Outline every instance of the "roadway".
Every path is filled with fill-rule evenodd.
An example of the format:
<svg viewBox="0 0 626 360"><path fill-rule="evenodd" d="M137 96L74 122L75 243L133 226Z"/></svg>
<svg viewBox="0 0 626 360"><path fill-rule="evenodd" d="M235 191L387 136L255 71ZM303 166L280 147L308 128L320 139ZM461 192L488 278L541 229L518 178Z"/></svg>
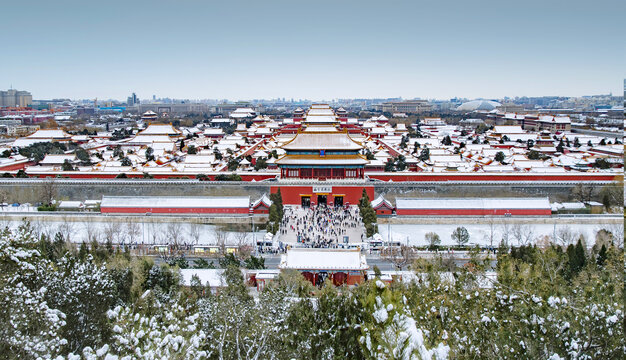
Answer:
<svg viewBox="0 0 626 360"><path fill-rule="evenodd" d="M620 138L620 142L623 136L623 132L615 132L598 130L584 129L576 128L572 127L572 130L571 128L572 133L579 133L587 135L598 136L610 138Z"/></svg>

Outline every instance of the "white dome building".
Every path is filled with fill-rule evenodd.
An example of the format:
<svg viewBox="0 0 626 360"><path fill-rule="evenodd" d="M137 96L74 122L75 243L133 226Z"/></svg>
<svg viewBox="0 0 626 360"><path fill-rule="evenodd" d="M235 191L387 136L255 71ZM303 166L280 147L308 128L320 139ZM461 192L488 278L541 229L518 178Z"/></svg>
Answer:
<svg viewBox="0 0 626 360"><path fill-rule="evenodd" d="M477 111L490 111L495 109L496 107L502 105L498 102L489 100L475 100L471 101L461 104L457 109L457 111L464 111L468 112Z"/></svg>

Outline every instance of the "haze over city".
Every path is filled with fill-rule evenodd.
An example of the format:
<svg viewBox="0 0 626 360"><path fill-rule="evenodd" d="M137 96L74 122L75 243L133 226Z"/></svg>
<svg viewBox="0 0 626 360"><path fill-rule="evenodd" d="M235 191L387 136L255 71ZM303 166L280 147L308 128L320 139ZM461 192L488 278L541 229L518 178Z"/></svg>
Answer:
<svg viewBox="0 0 626 360"><path fill-rule="evenodd" d="M230 100L280 97L318 99L392 97L415 98L500 98L506 96L576 96L622 92L626 50L623 45L625 1L528 1L515 3L496 1L442 1L388 2L354 1L305 3L286 1L257 2L253 1L212 2L186 1L115 1L107 2L61 1L10 2L4 5L4 16L0 29L6 34L19 30L19 36L8 36L3 41L4 56L0 62L1 88L29 89L36 99L57 98L102 98L125 99L131 91L146 96L198 99L213 98Z"/></svg>

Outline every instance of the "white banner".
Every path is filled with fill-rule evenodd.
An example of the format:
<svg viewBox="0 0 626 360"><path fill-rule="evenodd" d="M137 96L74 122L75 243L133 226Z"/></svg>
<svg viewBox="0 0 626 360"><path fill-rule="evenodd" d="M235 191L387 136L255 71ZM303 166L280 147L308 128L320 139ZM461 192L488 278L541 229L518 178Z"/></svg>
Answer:
<svg viewBox="0 0 626 360"><path fill-rule="evenodd" d="M312 192L315 193L332 193L332 186L313 186Z"/></svg>

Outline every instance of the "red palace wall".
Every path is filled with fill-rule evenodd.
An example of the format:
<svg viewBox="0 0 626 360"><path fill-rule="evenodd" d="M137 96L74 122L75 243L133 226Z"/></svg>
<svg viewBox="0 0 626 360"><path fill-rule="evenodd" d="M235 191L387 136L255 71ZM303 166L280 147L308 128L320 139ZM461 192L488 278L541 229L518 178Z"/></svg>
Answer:
<svg viewBox="0 0 626 360"><path fill-rule="evenodd" d="M26 166L29 166L34 165L34 162L19 162L21 163L17 163L9 164L5 166L0 166L0 171L13 171L18 170L25 169Z"/></svg>
<svg viewBox="0 0 626 360"><path fill-rule="evenodd" d="M177 208L159 208L137 207L130 207L126 208L116 207L101 207L101 213L119 213L123 214L134 213L143 213L166 214L170 213L174 214L181 213L200 213L223 214L249 214L249 208Z"/></svg>
<svg viewBox="0 0 626 360"><path fill-rule="evenodd" d="M332 196L343 196L344 204L348 203L355 205L358 203L362 195L363 189L365 189L370 199L374 199L374 186L334 186L330 185L319 185L319 187L332 187L332 192L328 193L322 193L328 195L328 203L332 202ZM271 193L276 193L280 187L283 204L294 205L301 205L301 195L310 195L312 204L317 202L316 193L313 192L313 186L271 186Z"/></svg>
<svg viewBox="0 0 626 360"><path fill-rule="evenodd" d="M391 210L387 208L381 208L379 209L375 209L377 215L392 215L392 210Z"/></svg>
<svg viewBox="0 0 626 360"><path fill-rule="evenodd" d="M503 216L508 214L512 215L543 216L547 216L551 215L551 209L396 209L396 215L418 215L422 216L427 215L436 215L475 216L499 215Z"/></svg>

